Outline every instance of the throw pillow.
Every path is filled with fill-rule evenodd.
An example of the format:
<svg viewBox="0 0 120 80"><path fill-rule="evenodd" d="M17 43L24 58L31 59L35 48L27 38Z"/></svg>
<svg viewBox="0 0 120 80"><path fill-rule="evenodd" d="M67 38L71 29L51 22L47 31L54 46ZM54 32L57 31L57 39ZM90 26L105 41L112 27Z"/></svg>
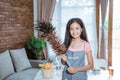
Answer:
<svg viewBox="0 0 120 80"><path fill-rule="evenodd" d="M14 73L14 69L11 58L10 59L9 51L7 50L2 53L0 53L0 80L2 80L13 73Z"/></svg>
<svg viewBox="0 0 120 80"><path fill-rule="evenodd" d="M32 67L31 66L31 65L26 54L26 52L24 48L20 48L22 49L18 49L10 50L10 54L12 58L16 71L19 72Z"/></svg>

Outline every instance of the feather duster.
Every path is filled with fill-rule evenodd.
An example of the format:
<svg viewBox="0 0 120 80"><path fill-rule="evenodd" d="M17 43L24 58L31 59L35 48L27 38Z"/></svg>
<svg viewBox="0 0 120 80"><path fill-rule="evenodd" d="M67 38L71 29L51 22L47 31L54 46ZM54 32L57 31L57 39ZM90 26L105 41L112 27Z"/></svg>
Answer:
<svg viewBox="0 0 120 80"><path fill-rule="evenodd" d="M61 44L63 43L59 40L57 35L56 34L55 29L51 23L50 22L40 21L42 22L38 22L38 26L36 28L37 30L42 32L43 33L42 36L44 36L50 44L52 47L52 48L57 55L64 54L66 52L66 48L64 44Z"/></svg>

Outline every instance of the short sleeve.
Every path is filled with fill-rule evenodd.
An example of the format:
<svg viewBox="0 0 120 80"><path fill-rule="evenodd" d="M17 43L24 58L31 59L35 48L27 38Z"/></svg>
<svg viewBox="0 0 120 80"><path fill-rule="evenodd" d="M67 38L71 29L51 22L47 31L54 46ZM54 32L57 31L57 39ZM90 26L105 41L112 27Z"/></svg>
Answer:
<svg viewBox="0 0 120 80"><path fill-rule="evenodd" d="M85 49L85 53L88 53L91 49L91 47L89 43L85 41L85 47L84 45Z"/></svg>

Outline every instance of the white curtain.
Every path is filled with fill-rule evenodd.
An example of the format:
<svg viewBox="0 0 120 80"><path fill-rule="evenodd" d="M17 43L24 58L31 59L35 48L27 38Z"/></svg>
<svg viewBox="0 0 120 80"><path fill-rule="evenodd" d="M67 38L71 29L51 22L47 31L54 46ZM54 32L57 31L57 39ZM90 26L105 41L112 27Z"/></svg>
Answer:
<svg viewBox="0 0 120 80"><path fill-rule="evenodd" d="M97 37L96 32L96 25L95 21L96 19L95 15L96 13L95 9L96 5L95 7L96 3L95 5L96 1L95 3L96 0L83 0L85 1L81 0L57 0L55 8L55 12L54 13L52 22L53 24L56 28L57 35L58 35L60 40L63 41L64 41L64 37L65 33L66 25L69 19L74 17L78 17L82 19L85 24L85 25L87 32L89 41L92 48L93 57L96 58L97 56L97 40L96 35ZM55 55L51 48L49 46L49 53L51 54L50 57L54 58L55 56Z"/></svg>
<svg viewBox="0 0 120 80"><path fill-rule="evenodd" d="M99 49L98 58L106 59L106 49L105 42L106 44L105 37L105 26L104 26L106 18L107 8L108 4L108 0L100 0L101 12L101 13L102 27L100 28L102 28L101 33L101 34L100 38L101 36L100 41L100 45Z"/></svg>

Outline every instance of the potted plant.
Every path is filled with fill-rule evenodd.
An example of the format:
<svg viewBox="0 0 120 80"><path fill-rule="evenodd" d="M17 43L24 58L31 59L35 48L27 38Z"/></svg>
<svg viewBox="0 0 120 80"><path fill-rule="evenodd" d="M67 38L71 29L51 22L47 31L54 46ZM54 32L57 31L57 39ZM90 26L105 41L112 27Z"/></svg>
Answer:
<svg viewBox="0 0 120 80"><path fill-rule="evenodd" d="M27 41L25 46L26 48L27 49L31 51L34 55L35 58L41 57L43 53L43 47L44 49L46 45L44 40L42 39L38 39L34 36L32 36L32 38Z"/></svg>

